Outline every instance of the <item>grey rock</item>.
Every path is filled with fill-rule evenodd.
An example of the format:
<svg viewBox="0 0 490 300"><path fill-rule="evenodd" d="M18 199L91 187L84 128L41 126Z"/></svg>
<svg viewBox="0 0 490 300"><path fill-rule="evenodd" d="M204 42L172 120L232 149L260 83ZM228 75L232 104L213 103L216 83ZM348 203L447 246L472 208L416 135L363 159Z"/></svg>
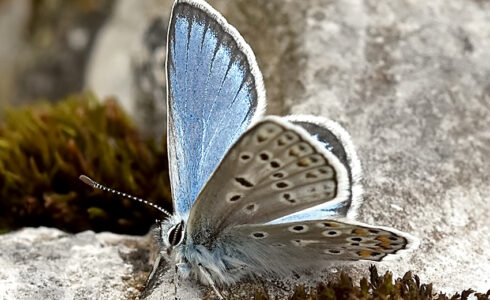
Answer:
<svg viewBox="0 0 490 300"><path fill-rule="evenodd" d="M21 37L24 32L29 15L30 5L29 1L25 0L14 1L10 0L8 1L2 1L0 4L0 40L5 41L9 41L0 43L0 68L2 71L2 76L0 76L0 103L4 104L12 98L15 93L12 89L12 86L15 85L16 69L16 61L19 51L26 45Z"/></svg>
<svg viewBox="0 0 490 300"><path fill-rule="evenodd" d="M166 121L165 88L164 66L165 56L166 30L172 3L170 0L153 0L147 1L117 0L114 5L114 9L111 16L104 27L100 30L89 60L85 77L85 88L94 91L99 98L115 97L126 111L134 117L139 125L149 133L160 137L163 135Z"/></svg>
<svg viewBox="0 0 490 300"><path fill-rule="evenodd" d="M28 228L16 232L0 235L0 299L13 299L20 300L43 299L123 299L137 296L139 292L133 278L143 271L148 262L148 239L105 233L96 234L90 231L83 232L75 235L68 234L56 229L44 228ZM134 256L135 252L142 254Z"/></svg>

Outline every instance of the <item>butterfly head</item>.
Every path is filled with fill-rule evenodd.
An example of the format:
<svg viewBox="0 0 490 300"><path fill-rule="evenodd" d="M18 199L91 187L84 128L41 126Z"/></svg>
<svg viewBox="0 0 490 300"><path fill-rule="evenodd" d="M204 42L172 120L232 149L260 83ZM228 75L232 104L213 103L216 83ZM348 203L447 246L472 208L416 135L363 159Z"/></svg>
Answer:
<svg viewBox="0 0 490 300"><path fill-rule="evenodd" d="M171 255L174 249L182 245L186 237L186 225L182 217L174 216L162 221L158 227L158 233L156 237L158 240L161 247L168 256L172 256Z"/></svg>

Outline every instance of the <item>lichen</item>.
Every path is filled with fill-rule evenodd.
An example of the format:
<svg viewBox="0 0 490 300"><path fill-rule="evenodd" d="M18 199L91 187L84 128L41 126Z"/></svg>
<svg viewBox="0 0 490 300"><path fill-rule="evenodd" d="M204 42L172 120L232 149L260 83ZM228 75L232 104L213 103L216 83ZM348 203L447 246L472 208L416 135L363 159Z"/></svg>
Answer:
<svg viewBox="0 0 490 300"><path fill-rule="evenodd" d="M106 185L127 193L144 198L170 209L171 205L167 169L165 145L156 143L152 138L143 138L131 121L112 99L101 104L91 93L70 97L56 104L46 103L7 109L0 124L0 233L26 226L48 226L55 227L71 232L76 232L91 229L97 231L109 231L130 234L145 234L156 218L161 218L161 214L150 207L100 191L94 190L78 180L79 174L86 174Z"/></svg>

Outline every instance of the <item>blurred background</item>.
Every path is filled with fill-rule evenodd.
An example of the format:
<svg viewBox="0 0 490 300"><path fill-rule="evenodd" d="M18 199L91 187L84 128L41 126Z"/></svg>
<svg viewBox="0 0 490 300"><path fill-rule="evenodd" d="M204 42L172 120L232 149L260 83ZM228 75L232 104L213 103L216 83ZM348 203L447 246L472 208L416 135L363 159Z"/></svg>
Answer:
<svg viewBox="0 0 490 300"><path fill-rule="evenodd" d="M93 190L77 181L78 175L86 173L105 184L160 204L171 211L164 140L165 112L163 71L167 22L171 1L57 0L0 0L0 177L0 233L26 226L51 226L74 232L90 229L139 234L145 234L160 214L155 210Z"/></svg>
<svg viewBox="0 0 490 300"><path fill-rule="evenodd" d="M42 99L58 101L69 95L87 90L94 90L99 97L116 96L127 111L133 111L135 107L129 103L137 98L148 97L162 99L163 95L152 95L157 90L155 81L157 76L162 77L162 64L154 64L153 58L163 62L167 16L170 5L162 4L159 9L154 9L155 1L146 1L142 3L133 1L93 0L17 0L1 0L0 5L0 36L3 41L0 45L0 66L2 73L0 84L0 97L3 106L10 104L23 104ZM163 118L161 114L157 120L147 120L154 132L161 132ZM158 77L160 90L164 83ZM155 122L159 124L156 129ZM164 107L162 102L159 107Z"/></svg>

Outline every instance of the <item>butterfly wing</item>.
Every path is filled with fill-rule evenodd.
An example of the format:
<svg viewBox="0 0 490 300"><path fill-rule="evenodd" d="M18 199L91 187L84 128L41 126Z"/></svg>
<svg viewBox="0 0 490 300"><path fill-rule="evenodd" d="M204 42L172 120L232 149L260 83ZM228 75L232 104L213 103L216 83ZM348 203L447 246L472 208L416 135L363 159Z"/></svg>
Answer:
<svg viewBox="0 0 490 300"><path fill-rule="evenodd" d="M308 115L295 115L284 118L294 124L302 127L323 145L326 149L337 157L346 169L348 173L349 181L348 193L345 198L341 200L342 204L333 206L331 203L327 202L303 211L275 220L270 223L281 223L304 220L322 219L335 217L336 218L347 217L351 219L355 218L358 208L362 201L362 186L360 182L362 175L360 162L349 134L337 123L326 118Z"/></svg>
<svg viewBox="0 0 490 300"><path fill-rule="evenodd" d="M317 265L323 261L340 260L363 260L380 261L413 249L418 246L418 241L410 235L388 227L372 226L352 221L347 222L335 220L323 219L325 220L313 220L280 224L250 225L242 225L231 228L225 236L229 234L231 239L253 247L257 249L254 253L261 259L269 259L273 260L286 255L285 261L293 265L305 265L305 258Z"/></svg>
<svg viewBox="0 0 490 300"><path fill-rule="evenodd" d="M230 150L204 187L191 209L187 229L187 233L195 243L212 244L224 229L241 224L262 224L326 202L334 207L343 203L349 192L349 179L347 170L339 159L322 144L301 127L278 117L266 117L242 135Z"/></svg>
<svg viewBox="0 0 490 300"><path fill-rule="evenodd" d="M239 34L223 17L204 1L194 0L179 0L174 3L168 34L167 69L168 95L168 146L170 175L174 206L177 212L182 215L187 213L199 192L227 151L250 124L260 117L265 107L265 94L261 75L252 52L250 48Z"/></svg>

